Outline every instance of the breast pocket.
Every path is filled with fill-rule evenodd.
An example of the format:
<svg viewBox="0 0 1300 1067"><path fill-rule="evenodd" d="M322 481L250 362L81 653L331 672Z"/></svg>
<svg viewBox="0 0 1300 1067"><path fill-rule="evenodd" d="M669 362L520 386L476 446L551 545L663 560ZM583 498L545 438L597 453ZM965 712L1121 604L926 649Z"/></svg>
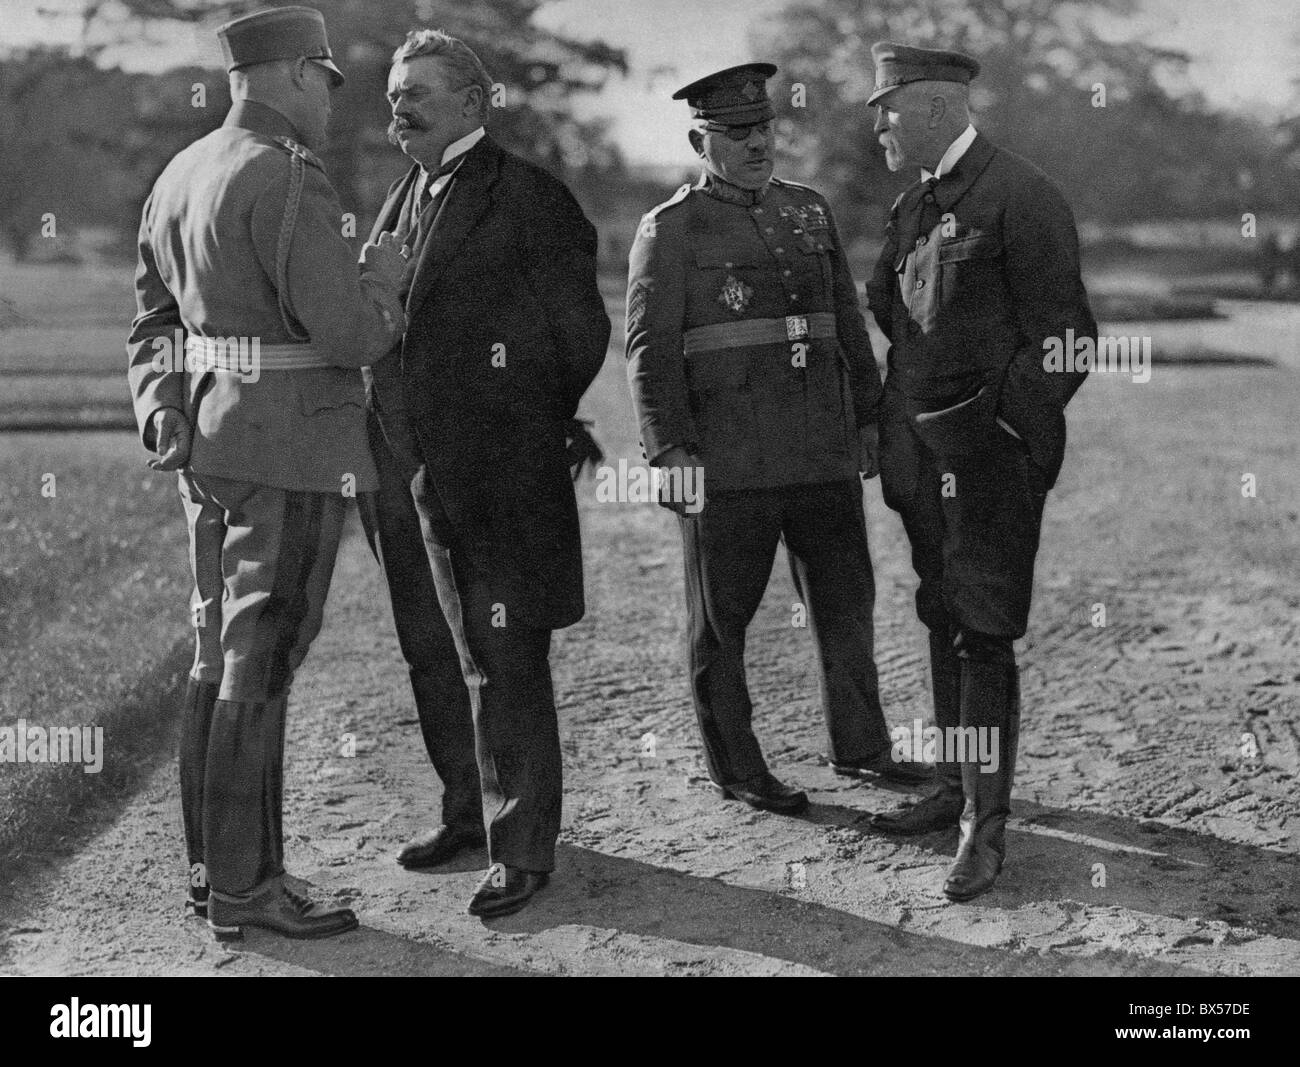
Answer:
<svg viewBox="0 0 1300 1067"><path fill-rule="evenodd" d="M944 311L960 311L979 315L995 309L996 305L991 306L988 297L1001 290L1001 269L1003 246L996 234L974 233L944 241L937 249L937 258L939 290L938 300Z"/></svg>
<svg viewBox="0 0 1300 1067"><path fill-rule="evenodd" d="M763 272L771 266L764 260L762 250L749 247L724 245L697 248L694 255L697 276L689 291L688 316L695 321L715 321L721 308L735 319L750 315L760 288Z"/></svg>

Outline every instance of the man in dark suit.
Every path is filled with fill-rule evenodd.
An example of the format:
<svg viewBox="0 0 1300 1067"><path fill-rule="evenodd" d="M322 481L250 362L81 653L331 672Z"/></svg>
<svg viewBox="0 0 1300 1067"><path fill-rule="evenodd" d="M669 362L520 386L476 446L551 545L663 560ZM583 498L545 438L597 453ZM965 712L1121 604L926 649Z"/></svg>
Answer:
<svg viewBox="0 0 1300 1067"><path fill-rule="evenodd" d="M879 325L891 342L881 419L881 479L885 501L902 515L918 577L917 610L929 630L935 721L946 741L934 791L911 809L875 818L874 825L893 833L922 833L960 825L959 849L943 889L950 899L967 900L991 888L1003 862L1019 720L1019 684L1012 642L1026 631L1043 504L1063 462L1066 406L1085 372L1057 370L1044 361L1047 348L1097 335L1080 274L1078 239L1071 211L1054 184L1031 163L990 143L970 124L966 87L980 67L973 58L957 53L883 43L875 45L877 130L891 170L918 167L922 180L898 197L868 295ZM958 736L977 737L980 730L998 759L981 764L954 753Z"/></svg>
<svg viewBox="0 0 1300 1067"><path fill-rule="evenodd" d="M374 233L393 232L405 243L409 264L403 287L409 323L398 358L375 365L369 383L373 444L382 483L377 506L366 515L367 532L386 573L427 747L445 786L442 825L408 845L399 858L406 866L434 866L487 838L491 867L469 904L472 915L506 915L523 907L552 871L561 810L561 756L549 661L550 631L577 623L584 611L580 532L570 470L571 445L584 436L573 421L579 401L603 362L611 326L596 284L596 232L564 185L543 170L500 148L485 132L492 82L477 56L462 42L437 31L414 31L395 54L389 78L390 137L414 163L389 191Z"/></svg>

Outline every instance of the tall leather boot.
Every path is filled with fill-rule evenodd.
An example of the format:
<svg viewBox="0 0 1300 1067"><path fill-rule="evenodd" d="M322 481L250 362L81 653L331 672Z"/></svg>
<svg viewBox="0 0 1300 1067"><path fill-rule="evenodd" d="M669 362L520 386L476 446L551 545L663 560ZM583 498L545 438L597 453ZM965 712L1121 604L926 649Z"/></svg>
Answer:
<svg viewBox="0 0 1300 1067"><path fill-rule="evenodd" d="M209 887L206 875L203 830L204 784L207 752L213 709L219 694L219 684L189 679L182 699L179 762L181 801L188 865L186 907L202 918L206 916Z"/></svg>
<svg viewBox="0 0 1300 1067"><path fill-rule="evenodd" d="M1019 674L1015 665L967 659L962 662L961 727L997 728L997 769L987 773L977 760L969 758L961 765L964 805L960 819L959 849L944 885L944 894L952 901L967 901L991 889L1005 858L1005 828L1010 809L1019 727Z"/></svg>
<svg viewBox="0 0 1300 1067"><path fill-rule="evenodd" d="M287 692L270 701L215 701L208 746L203 817L204 840L211 891L208 908L208 925L218 940L240 939L246 927L261 927L291 938L329 937L356 928L358 921L351 909L317 905L285 885L283 862L282 804L284 720L288 697Z"/></svg>
<svg viewBox="0 0 1300 1067"><path fill-rule="evenodd" d="M904 835L923 834L956 826L962 812L963 794L961 767L957 763L940 759L936 763L934 784L929 793L916 804L893 812L878 814L870 820L873 827L888 833ZM932 684L935 723L945 741L950 735L950 730L960 724L961 694L961 662L948 636L931 632L929 636ZM946 743L939 755L947 755Z"/></svg>
<svg viewBox="0 0 1300 1067"><path fill-rule="evenodd" d="M267 811L272 865L277 874L284 874L283 794L284 772L284 741L286 725L288 694L284 693L270 704L273 735L269 738L268 753L268 796Z"/></svg>
<svg viewBox="0 0 1300 1067"><path fill-rule="evenodd" d="M203 826L209 884L222 893L246 894L281 873L280 818L276 803L282 790L282 702L263 702L216 700L207 755Z"/></svg>

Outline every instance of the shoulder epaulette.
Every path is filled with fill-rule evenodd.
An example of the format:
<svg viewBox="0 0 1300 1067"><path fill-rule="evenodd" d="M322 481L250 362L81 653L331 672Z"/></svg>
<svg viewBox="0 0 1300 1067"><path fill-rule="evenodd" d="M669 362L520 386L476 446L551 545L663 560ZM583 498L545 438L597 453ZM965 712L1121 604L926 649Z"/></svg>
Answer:
<svg viewBox="0 0 1300 1067"><path fill-rule="evenodd" d="M324 172L324 164L316 154L303 145L286 136L281 135L274 137L274 141L292 155Z"/></svg>
<svg viewBox="0 0 1300 1067"><path fill-rule="evenodd" d="M684 201L694 187L689 183L682 185L669 199L655 206L647 212L647 216L654 216L665 209L676 205Z"/></svg>

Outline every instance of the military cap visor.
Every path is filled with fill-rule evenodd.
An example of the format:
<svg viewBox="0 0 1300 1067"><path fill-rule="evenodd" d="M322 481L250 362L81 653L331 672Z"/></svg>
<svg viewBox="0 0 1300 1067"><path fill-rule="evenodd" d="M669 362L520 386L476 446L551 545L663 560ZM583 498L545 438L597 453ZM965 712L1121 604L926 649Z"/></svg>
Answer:
<svg viewBox="0 0 1300 1067"><path fill-rule="evenodd" d="M967 85L979 72L980 66L977 60L960 52L919 48L887 42L878 42L871 49L875 70L875 86L867 101L868 106L877 103L882 97L905 84L917 81L948 81Z"/></svg>
<svg viewBox="0 0 1300 1067"><path fill-rule="evenodd" d="M270 9L229 21L217 30L228 72L261 63L306 58L327 70L338 87L345 82L344 73L334 64L327 38L323 16L313 8L291 6Z"/></svg>
<svg viewBox="0 0 1300 1067"><path fill-rule="evenodd" d="M703 77L677 90L671 97L675 100L686 100L694 117L722 125L733 126L752 125L773 119L775 114L766 86L766 80L777 72L777 67L769 63L750 63L728 68Z"/></svg>

